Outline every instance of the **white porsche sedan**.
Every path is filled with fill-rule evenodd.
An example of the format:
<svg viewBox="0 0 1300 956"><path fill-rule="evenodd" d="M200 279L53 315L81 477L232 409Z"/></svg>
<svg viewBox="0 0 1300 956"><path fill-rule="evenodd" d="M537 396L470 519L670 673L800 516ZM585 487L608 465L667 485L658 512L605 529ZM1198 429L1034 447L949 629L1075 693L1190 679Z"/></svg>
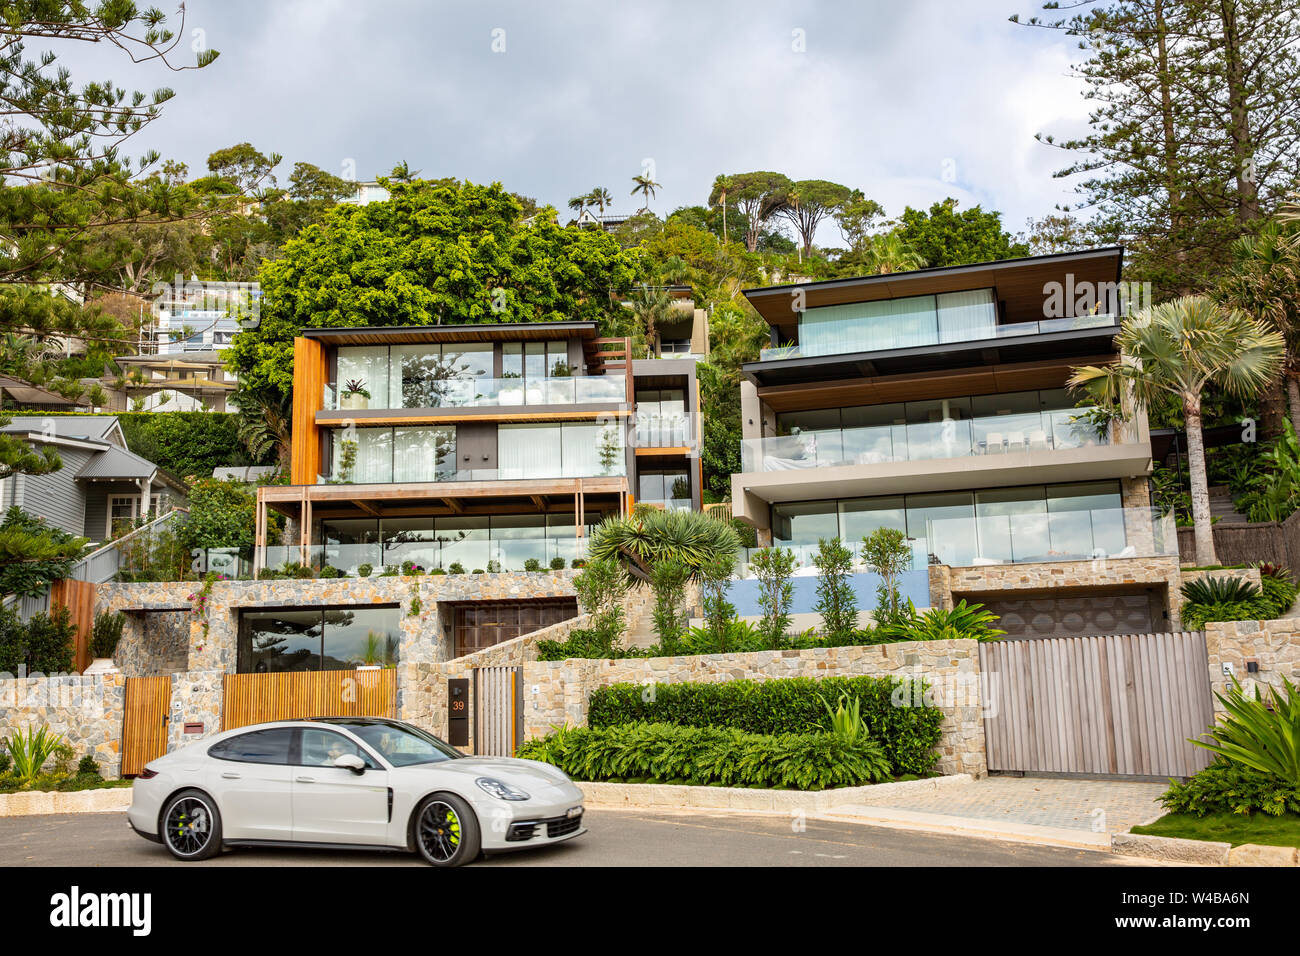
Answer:
<svg viewBox="0 0 1300 956"><path fill-rule="evenodd" d="M434 866L458 866L475 860L481 853L550 845L582 835L583 794L562 771L544 763L514 758L466 756L432 735L406 723L382 718L343 717L264 723L227 731L151 761L134 781L128 821L137 834L164 845L178 860L201 860L218 854L224 846L303 846L414 851Z"/></svg>

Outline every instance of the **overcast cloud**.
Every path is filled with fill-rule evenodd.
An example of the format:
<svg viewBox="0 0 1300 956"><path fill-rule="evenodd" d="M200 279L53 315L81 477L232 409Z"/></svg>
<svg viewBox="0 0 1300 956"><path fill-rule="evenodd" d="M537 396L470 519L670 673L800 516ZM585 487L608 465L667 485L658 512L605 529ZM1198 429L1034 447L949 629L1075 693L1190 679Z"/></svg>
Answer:
<svg viewBox="0 0 1300 956"><path fill-rule="evenodd" d="M1064 36L1007 23L1008 14L1035 10L1014 0L871 0L857 3L765 2L411 2L407 0L188 0L187 42L203 41L222 52L215 64L201 71L171 75L149 64L125 69L103 49L65 59L77 78L104 73L132 88L172 85L178 96L136 142L202 171L209 152L244 140L286 159L277 172L283 183L296 160L370 179L404 159L425 175L493 181L563 209L569 197L601 185L612 191L617 212L637 209L631 179L649 159L663 188L650 206L659 213L705 201L716 173L772 168L798 178L825 178L863 189L893 214L950 196L1002 211L1012 232L1071 197L1069 185L1051 177L1065 157L1033 139L1034 132L1077 133L1088 113L1078 85L1066 72L1078 52ZM818 237L827 244L840 241L832 226Z"/></svg>

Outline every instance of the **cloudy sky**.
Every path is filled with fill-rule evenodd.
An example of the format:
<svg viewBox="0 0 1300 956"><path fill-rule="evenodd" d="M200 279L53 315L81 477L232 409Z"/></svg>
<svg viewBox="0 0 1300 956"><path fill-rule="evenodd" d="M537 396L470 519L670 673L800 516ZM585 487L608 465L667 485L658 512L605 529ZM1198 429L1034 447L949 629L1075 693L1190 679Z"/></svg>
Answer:
<svg viewBox="0 0 1300 956"><path fill-rule="evenodd" d="M1034 142L1034 132L1070 133L1081 130L1087 107L1067 69L1078 54L1067 37L1006 22L1008 14L1036 12L1025 0L866 0L838 3L694 0L667 2L328 0L188 0L187 45L204 43L221 51L218 61L201 71L172 74L148 64L127 68L101 49L66 58L76 77L104 72L131 88L171 85L178 95L136 142L202 170L209 152L242 141L284 156L281 183L297 160L367 180L404 160L424 174L492 181L562 208L569 197L602 185L616 196L615 211L635 211L631 179L648 161L663 188L651 207L660 213L705 201L716 173L776 169L796 178L825 178L863 189L893 214L950 196L1000 210L1012 232L1071 196L1068 186L1050 175L1064 160L1058 150ZM838 242L833 226L818 238Z"/></svg>

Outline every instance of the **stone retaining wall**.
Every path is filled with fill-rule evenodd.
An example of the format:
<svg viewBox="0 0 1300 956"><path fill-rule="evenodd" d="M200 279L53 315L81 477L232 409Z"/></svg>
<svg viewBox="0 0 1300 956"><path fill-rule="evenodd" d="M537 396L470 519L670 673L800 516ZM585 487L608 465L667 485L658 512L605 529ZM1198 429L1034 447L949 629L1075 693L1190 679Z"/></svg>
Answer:
<svg viewBox="0 0 1300 956"><path fill-rule="evenodd" d="M76 753L77 759L89 755L95 758L104 777L118 776L121 757L120 750L125 698L125 677L119 673L92 676L30 677L0 680L0 739L9 737L14 731L45 726L53 733L60 736Z"/></svg>
<svg viewBox="0 0 1300 956"><path fill-rule="evenodd" d="M743 678L760 680L795 677L864 676L921 677L935 689L935 702L944 712L937 770L944 774L965 773L983 777L987 770L983 721L981 717L977 641L960 640L712 655L616 660L568 660L560 662L531 661L523 664L525 739L543 735L560 725L586 726L589 695L599 687L622 682L717 682Z"/></svg>
<svg viewBox="0 0 1300 956"><path fill-rule="evenodd" d="M1284 677L1294 685L1300 684L1300 618L1285 618L1269 621L1214 622L1206 624L1209 678L1213 693L1223 694L1231 684L1231 679L1223 673L1223 664L1231 663L1237 678L1248 690L1252 681L1281 688ZM1255 674L1248 673L1247 664L1250 659L1258 662L1259 670ZM1220 707L1216 699L1216 711Z"/></svg>

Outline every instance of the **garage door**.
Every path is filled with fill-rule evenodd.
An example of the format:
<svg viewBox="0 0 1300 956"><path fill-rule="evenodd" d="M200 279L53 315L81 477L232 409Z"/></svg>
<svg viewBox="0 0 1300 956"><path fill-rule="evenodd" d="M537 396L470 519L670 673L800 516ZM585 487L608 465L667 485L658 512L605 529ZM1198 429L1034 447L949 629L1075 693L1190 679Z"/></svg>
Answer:
<svg viewBox="0 0 1300 956"><path fill-rule="evenodd" d="M1087 635L1138 634L1162 632L1169 629L1165 615L1163 593L1157 588L1134 589L1062 594L1039 594L1013 598L972 595L954 595L954 600L963 597L969 602L980 602L1001 618L1000 627L1007 631L1007 638L1057 638Z"/></svg>

